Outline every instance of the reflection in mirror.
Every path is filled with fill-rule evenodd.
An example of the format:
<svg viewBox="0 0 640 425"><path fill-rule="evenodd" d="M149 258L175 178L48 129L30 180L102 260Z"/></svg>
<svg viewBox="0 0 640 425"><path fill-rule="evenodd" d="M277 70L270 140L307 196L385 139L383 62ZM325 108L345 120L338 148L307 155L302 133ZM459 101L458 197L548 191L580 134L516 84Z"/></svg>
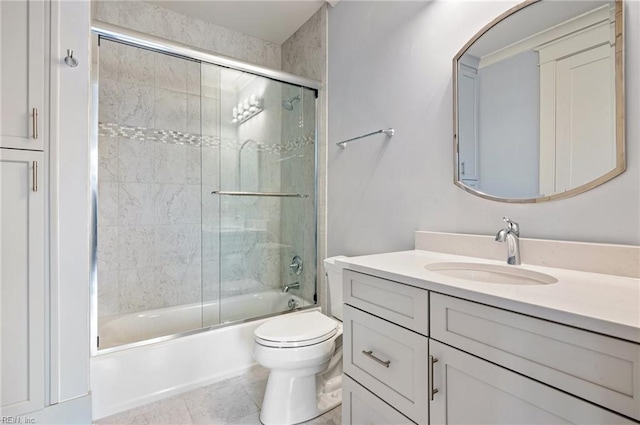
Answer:
<svg viewBox="0 0 640 425"><path fill-rule="evenodd" d="M454 59L455 107L455 183L466 190L490 199L509 202L535 202L575 195L603 183L624 171L622 49L622 3L614 1L555 1L542 0L527 2L504 14L486 27L468 43Z"/></svg>

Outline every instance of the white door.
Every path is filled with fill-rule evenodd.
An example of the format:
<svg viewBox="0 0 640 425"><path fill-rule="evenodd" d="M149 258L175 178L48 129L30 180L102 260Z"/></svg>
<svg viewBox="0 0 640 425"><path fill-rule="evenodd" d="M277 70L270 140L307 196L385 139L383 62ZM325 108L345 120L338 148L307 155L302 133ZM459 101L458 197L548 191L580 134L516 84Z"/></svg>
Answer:
<svg viewBox="0 0 640 425"><path fill-rule="evenodd" d="M0 1L1 32L0 36L1 70L1 128L0 147L36 150L43 150L44 120L45 49L45 0L12 0L10 1Z"/></svg>
<svg viewBox="0 0 640 425"><path fill-rule="evenodd" d="M635 422L516 373L430 339L429 342L430 354L438 361L434 364L432 389L437 389L430 404L430 425L455 424L529 425L578 424L634 424Z"/></svg>
<svg viewBox="0 0 640 425"><path fill-rule="evenodd" d="M44 307L44 192L41 187L44 154L40 152L0 149L0 245L1 341L1 413L4 417L28 413L44 407L44 334L45 324Z"/></svg>
<svg viewBox="0 0 640 425"><path fill-rule="evenodd" d="M468 186L476 187L473 181L478 180L477 169L478 143L478 77L477 70L471 67L464 65L460 65L458 85L458 162L458 179L462 181Z"/></svg>
<svg viewBox="0 0 640 425"><path fill-rule="evenodd" d="M556 105L556 192L561 192L585 184L614 169L616 164L614 50L608 43L607 44L556 61L556 80L557 84Z"/></svg>

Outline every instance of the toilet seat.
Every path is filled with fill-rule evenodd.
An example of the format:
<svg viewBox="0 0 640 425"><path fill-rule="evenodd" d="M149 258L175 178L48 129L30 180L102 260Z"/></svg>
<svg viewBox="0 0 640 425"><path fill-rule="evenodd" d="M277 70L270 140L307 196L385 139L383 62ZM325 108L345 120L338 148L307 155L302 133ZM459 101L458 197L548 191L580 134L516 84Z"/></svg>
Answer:
<svg viewBox="0 0 640 425"><path fill-rule="evenodd" d="M338 331L339 323L316 311L314 312L290 315L286 315L271 320L256 329L254 333L256 342L261 345L269 347L286 348L305 347L321 343L335 336Z"/></svg>

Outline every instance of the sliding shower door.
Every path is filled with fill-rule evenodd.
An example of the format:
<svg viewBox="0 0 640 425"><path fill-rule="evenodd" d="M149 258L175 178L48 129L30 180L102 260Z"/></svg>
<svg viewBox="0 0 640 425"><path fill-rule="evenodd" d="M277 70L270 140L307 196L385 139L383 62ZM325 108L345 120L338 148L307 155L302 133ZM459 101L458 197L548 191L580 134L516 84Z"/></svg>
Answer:
<svg viewBox="0 0 640 425"><path fill-rule="evenodd" d="M224 323L264 316L312 304L315 294L316 277L315 198L315 92L310 90L242 72L224 68L220 72L220 116L219 185L213 191L211 202L217 203L220 211L219 256L220 322Z"/></svg>
<svg viewBox="0 0 640 425"><path fill-rule="evenodd" d="M97 180L97 276L99 349L107 348L201 328L202 324L201 189L201 102L205 99L201 94L200 63L112 41L101 39L98 49L97 84L98 101Z"/></svg>
<svg viewBox="0 0 640 425"><path fill-rule="evenodd" d="M96 303L93 312L99 350L183 334L217 325L261 317L315 304L316 282L316 200L315 91L244 72L101 38L96 48L93 69L97 111L96 159L92 166L97 198L95 283Z"/></svg>

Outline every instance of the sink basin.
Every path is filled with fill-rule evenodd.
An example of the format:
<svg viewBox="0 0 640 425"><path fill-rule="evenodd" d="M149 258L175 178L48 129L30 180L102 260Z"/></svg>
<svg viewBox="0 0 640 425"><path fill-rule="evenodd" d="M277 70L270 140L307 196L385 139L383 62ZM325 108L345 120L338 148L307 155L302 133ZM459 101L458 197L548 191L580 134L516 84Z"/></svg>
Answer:
<svg viewBox="0 0 640 425"><path fill-rule="evenodd" d="M478 263L454 262L442 262L430 264L424 267L428 270L446 276L478 282L502 284L525 285L531 285L552 284L557 282L556 278L546 274L520 268L519 266L507 266Z"/></svg>

